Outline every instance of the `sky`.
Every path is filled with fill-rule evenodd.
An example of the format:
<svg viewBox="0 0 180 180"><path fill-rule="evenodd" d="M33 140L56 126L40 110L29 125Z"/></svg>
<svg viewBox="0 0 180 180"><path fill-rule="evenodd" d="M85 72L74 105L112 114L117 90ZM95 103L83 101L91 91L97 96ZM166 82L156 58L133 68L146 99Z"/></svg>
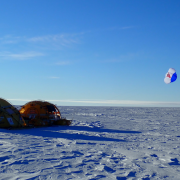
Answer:
<svg viewBox="0 0 180 180"><path fill-rule="evenodd" d="M6 1L2 1L0 7L0 72L1 80L0 97L9 101L15 105L22 105L31 100L46 100L61 106L156 106L180 106L180 82L177 77L177 81L168 85L164 83L164 78L169 68L175 68L178 76L180 69L180 0L174 0L106 0L29 0L10 0Z"/></svg>

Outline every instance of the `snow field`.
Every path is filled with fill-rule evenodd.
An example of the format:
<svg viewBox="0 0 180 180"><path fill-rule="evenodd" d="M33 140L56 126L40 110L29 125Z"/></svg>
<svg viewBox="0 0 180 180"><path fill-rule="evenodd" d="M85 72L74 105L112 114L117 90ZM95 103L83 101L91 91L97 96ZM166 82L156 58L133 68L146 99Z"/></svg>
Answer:
<svg viewBox="0 0 180 180"><path fill-rule="evenodd" d="M175 180L180 180L180 148L180 125L179 120L180 112L180 108L136 108L114 107L59 107L63 116L65 116L69 119L74 119L72 126L66 127L49 127L18 130L0 130L0 179L11 179L15 180L26 179L34 180L51 179L72 179L95 180L99 179L120 180L156 180L160 179Z"/></svg>

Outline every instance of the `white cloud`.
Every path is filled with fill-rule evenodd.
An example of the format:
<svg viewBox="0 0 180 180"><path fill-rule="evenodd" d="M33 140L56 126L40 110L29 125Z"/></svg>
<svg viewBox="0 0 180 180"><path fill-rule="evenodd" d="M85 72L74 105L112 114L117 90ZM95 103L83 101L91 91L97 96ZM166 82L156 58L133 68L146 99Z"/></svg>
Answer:
<svg viewBox="0 0 180 180"><path fill-rule="evenodd" d="M48 78L52 79L59 79L61 77L54 76L52 76Z"/></svg>
<svg viewBox="0 0 180 180"><path fill-rule="evenodd" d="M5 59L10 59L23 60L36 57L43 56L45 55L43 53L35 52L28 52L18 53L4 52L0 52L0 57L4 58Z"/></svg>
<svg viewBox="0 0 180 180"><path fill-rule="evenodd" d="M159 105L166 106L170 106L174 105L176 106L180 106L180 102L171 102L149 101L141 101L125 100L46 100L48 101L61 102L78 103L94 104L98 104L115 105L156 105L161 106Z"/></svg>
<svg viewBox="0 0 180 180"><path fill-rule="evenodd" d="M16 37L11 35L7 35L5 36L0 38L0 42L4 44L15 44L21 41L23 41L24 37L22 37L16 36Z"/></svg>
<svg viewBox="0 0 180 180"><path fill-rule="evenodd" d="M112 30L110 31L115 30L122 30L131 29L135 27L133 26L124 26L122 27L112 27L104 29L105 30Z"/></svg>
<svg viewBox="0 0 180 180"><path fill-rule="evenodd" d="M48 43L49 45L49 43L55 46L63 46L68 47L72 45L73 44L79 43L78 42L78 38L73 34L58 34L56 35L52 35L40 36L29 38L27 38L27 41L33 43L46 43L44 44Z"/></svg>
<svg viewBox="0 0 180 180"><path fill-rule="evenodd" d="M97 105L114 106L137 106L141 107L145 106L156 107L180 107L180 102L172 102L154 101L141 101L123 100L79 100L68 99L64 100L44 100L46 101L54 103L68 103L68 105L72 105L70 104L77 105ZM10 101L22 102L27 101L25 102L32 101L33 100L21 99L7 99Z"/></svg>
<svg viewBox="0 0 180 180"><path fill-rule="evenodd" d="M70 47L74 44L75 44L79 43L78 34L56 34L54 35L36 36L35 37L17 36L7 35L3 37L0 37L0 44L4 45L3 46L11 44L23 44L24 46L25 47L29 45L34 45L34 44L38 45L42 45L40 47L41 49L45 47L46 48L54 48L59 49L63 47Z"/></svg>

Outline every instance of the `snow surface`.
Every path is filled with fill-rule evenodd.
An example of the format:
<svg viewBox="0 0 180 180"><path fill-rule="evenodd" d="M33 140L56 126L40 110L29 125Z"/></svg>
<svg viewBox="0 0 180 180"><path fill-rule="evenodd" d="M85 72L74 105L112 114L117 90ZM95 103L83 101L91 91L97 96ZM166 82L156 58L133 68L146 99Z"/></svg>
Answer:
<svg viewBox="0 0 180 180"><path fill-rule="evenodd" d="M32 180L59 179L64 180L69 179L96 180L100 179L119 180L157 180L161 179L174 180L180 180L180 108L141 108L135 107L131 108L127 107L59 107L62 115L68 119L73 119L72 125L68 127L59 126L17 130L10 130L0 129L0 179L7 180L22 180L27 179Z"/></svg>

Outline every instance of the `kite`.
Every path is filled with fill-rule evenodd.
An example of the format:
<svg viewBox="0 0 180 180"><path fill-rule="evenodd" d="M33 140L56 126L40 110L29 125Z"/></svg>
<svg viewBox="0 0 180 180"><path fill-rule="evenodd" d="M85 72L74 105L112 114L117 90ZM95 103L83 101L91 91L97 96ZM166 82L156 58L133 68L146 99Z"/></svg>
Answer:
<svg viewBox="0 0 180 180"><path fill-rule="evenodd" d="M170 68L166 74L164 80L165 83L168 84L173 82L176 81L177 77L176 70L174 68Z"/></svg>

